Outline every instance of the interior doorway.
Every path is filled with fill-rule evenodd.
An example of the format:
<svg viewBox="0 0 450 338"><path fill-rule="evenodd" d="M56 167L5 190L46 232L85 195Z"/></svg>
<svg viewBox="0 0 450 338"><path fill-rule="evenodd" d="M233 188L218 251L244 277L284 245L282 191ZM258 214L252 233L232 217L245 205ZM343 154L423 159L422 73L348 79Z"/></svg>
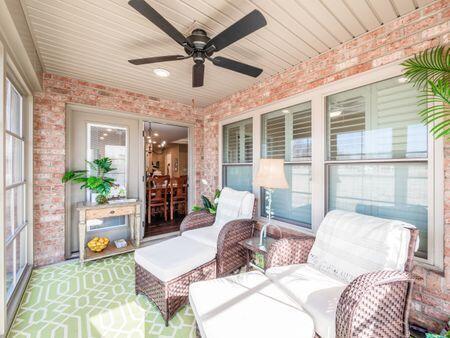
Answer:
<svg viewBox="0 0 450 338"><path fill-rule="evenodd" d="M189 128L181 126L152 122L144 122L145 175L145 206L144 238L152 238L174 233L178 233L181 222L188 212L189 199L188 195L189 169Z"/></svg>

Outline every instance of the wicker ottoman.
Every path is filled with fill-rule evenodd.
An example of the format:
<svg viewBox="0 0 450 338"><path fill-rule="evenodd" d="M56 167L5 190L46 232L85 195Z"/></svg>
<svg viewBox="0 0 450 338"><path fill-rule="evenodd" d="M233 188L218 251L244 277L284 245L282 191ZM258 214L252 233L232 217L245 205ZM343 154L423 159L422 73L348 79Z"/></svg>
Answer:
<svg viewBox="0 0 450 338"><path fill-rule="evenodd" d="M135 284L136 294L141 293L145 295L156 304L166 322L166 326L168 326L168 322L178 310L188 302L189 285L194 282L204 280L216 278L216 249L212 247L191 239L180 236L160 243L139 249L135 251Z"/></svg>

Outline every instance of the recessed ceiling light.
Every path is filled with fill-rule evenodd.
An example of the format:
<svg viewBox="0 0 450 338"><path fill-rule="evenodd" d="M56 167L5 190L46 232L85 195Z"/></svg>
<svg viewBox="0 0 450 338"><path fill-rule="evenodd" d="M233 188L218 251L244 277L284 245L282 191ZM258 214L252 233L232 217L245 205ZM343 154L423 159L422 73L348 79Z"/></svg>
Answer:
<svg viewBox="0 0 450 338"><path fill-rule="evenodd" d="M340 116L342 113L342 111L332 111L334 112L330 112L329 116L331 117L329 118L332 118Z"/></svg>
<svg viewBox="0 0 450 338"><path fill-rule="evenodd" d="M154 135L155 136L159 136L159 134L155 132Z"/></svg>
<svg viewBox="0 0 450 338"><path fill-rule="evenodd" d="M103 136L108 136L108 134L106 133L104 133Z"/></svg>
<svg viewBox="0 0 450 338"><path fill-rule="evenodd" d="M168 70L160 68L157 68L153 70L154 74L160 77L166 77L170 76L170 72Z"/></svg>
<svg viewBox="0 0 450 338"><path fill-rule="evenodd" d="M282 113L286 114L290 112L289 111L288 109L284 109L283 108Z"/></svg>
<svg viewBox="0 0 450 338"><path fill-rule="evenodd" d="M104 137L100 137L100 140L104 140Z"/></svg>
<svg viewBox="0 0 450 338"><path fill-rule="evenodd" d="M158 142L154 141L151 143L155 144Z"/></svg>
<svg viewBox="0 0 450 338"><path fill-rule="evenodd" d="M113 130L110 128L108 128L107 131L110 132Z"/></svg>

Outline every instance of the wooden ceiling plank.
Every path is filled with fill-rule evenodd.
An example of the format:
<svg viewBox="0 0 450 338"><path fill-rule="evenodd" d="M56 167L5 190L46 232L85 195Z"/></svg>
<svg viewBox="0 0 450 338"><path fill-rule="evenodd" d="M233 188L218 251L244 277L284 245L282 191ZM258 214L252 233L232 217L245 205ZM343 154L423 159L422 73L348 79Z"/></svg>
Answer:
<svg viewBox="0 0 450 338"><path fill-rule="evenodd" d="M392 6L391 2L388 0L368 0L368 2L374 11L376 11L382 22L384 24L390 21L391 21L397 17L395 10Z"/></svg>
<svg viewBox="0 0 450 338"><path fill-rule="evenodd" d="M282 56L276 54L275 51L282 46L282 42L274 36L272 32L266 26L243 39L226 48L233 49L240 52L247 50L254 51L262 49L261 53L267 55L273 56L275 58L271 61L277 64L281 61L287 61L291 65L298 63L298 50L290 46L286 49L286 53ZM194 0L189 2L181 1L165 2L164 6L171 9L173 12L192 13L188 16L196 16L198 22L208 33L212 37L218 34L248 13L241 14L234 18L228 17L221 13L215 14L222 18L222 21L205 14L205 6ZM193 4L201 8L192 8ZM170 12L166 13L170 18ZM287 65L282 67L288 67Z"/></svg>
<svg viewBox="0 0 450 338"><path fill-rule="evenodd" d="M433 1L435 0L416 0L419 7L423 7L429 4Z"/></svg>
<svg viewBox="0 0 450 338"><path fill-rule="evenodd" d="M393 3L396 7L400 15L404 15L414 10L415 8L414 4L412 0L392 0Z"/></svg>
<svg viewBox="0 0 450 338"><path fill-rule="evenodd" d="M370 7L366 4L368 3L364 0L343 0L348 5L358 18L369 31L374 29L378 27L381 23L374 14Z"/></svg>
<svg viewBox="0 0 450 338"><path fill-rule="evenodd" d="M317 21L312 17L294 0L282 0L287 6L283 8L292 18L309 29L313 35L323 43L329 48L331 48L339 44L339 41L331 34Z"/></svg>
<svg viewBox="0 0 450 338"><path fill-rule="evenodd" d="M276 18L275 20L287 30L296 36L309 46L314 49L316 53L321 53L327 50L327 46L316 37L308 30L304 26L300 24L295 20L282 8L286 3L282 4L275 2L272 0L251 0L256 4L261 8L262 8L274 18Z"/></svg>
<svg viewBox="0 0 450 338"><path fill-rule="evenodd" d="M321 0L298 0L302 7L310 13L310 15L320 22L323 26L327 28L329 32L333 32L332 34L341 42L348 41L353 37L338 21L320 1Z"/></svg>
<svg viewBox="0 0 450 338"><path fill-rule="evenodd" d="M330 11L332 11L334 15L342 25L346 27L348 31L350 31L353 36L354 37L358 36L366 32L366 28L361 25L361 24L355 16L349 9L346 5L342 0L322 0L323 5Z"/></svg>

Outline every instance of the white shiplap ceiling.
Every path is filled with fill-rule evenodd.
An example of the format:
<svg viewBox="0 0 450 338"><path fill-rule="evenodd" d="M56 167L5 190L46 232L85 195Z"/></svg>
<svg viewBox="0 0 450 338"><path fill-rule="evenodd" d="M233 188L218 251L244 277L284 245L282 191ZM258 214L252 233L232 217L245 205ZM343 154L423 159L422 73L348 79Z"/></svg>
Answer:
<svg viewBox="0 0 450 338"><path fill-rule="evenodd" d="M135 66L128 63L127 59L184 53L180 46L127 4L127 0L21 0L42 64L45 71L121 88L165 99L170 99L190 105L193 98L198 106L205 106L248 86L259 80L214 66L210 62L206 62L205 86L198 88L191 88L192 59L147 65ZM426 4L432 0L146 0L187 37L194 27L204 28L211 38L254 9L259 9L266 18L268 25L216 54L238 60L265 69L261 77L269 76L321 53ZM155 67L170 70L171 76L167 78L157 78L152 71Z"/></svg>

